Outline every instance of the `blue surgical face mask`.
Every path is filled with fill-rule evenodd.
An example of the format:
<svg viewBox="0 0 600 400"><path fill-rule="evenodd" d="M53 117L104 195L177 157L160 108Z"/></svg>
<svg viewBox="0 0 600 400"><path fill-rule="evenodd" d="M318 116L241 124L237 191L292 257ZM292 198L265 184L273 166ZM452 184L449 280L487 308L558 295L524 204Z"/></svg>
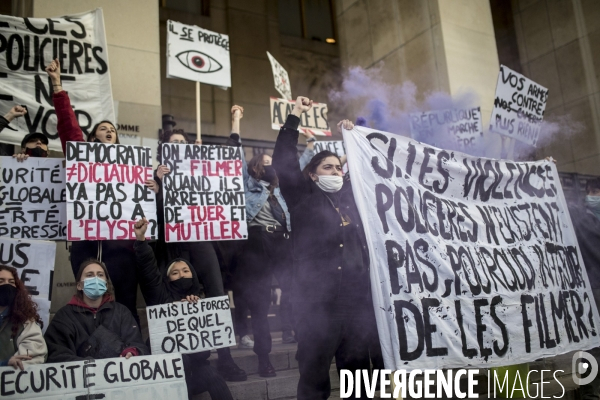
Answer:
<svg viewBox="0 0 600 400"><path fill-rule="evenodd" d="M95 276L95 277L88 278L83 281L84 283L83 291L86 296L92 300L95 300L101 297L105 294L107 290L107 286L105 281L99 277Z"/></svg>
<svg viewBox="0 0 600 400"><path fill-rule="evenodd" d="M593 210L600 210L600 196L593 196L589 195L585 197L585 202L588 207Z"/></svg>

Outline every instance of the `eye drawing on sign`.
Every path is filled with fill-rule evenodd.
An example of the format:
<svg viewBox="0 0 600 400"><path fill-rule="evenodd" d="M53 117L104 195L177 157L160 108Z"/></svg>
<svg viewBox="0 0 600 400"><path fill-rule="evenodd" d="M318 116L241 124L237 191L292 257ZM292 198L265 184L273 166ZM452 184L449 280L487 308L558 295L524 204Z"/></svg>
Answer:
<svg viewBox="0 0 600 400"><path fill-rule="evenodd" d="M193 71L203 73L210 73L218 71L223 68L221 64L213 58L203 53L196 51L186 51L179 53L176 57L184 66Z"/></svg>

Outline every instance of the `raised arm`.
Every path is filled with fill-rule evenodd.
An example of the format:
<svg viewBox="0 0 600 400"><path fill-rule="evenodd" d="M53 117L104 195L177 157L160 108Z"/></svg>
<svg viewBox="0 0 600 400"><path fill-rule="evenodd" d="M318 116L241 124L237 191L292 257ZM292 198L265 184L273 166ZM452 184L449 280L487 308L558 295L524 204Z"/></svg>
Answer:
<svg viewBox="0 0 600 400"><path fill-rule="evenodd" d="M66 156L66 142L71 141L84 141L84 137L70 102L67 92L63 90L60 75L60 63L57 58L46 67L46 71L50 78L52 83L54 92L53 97L53 101L57 117L57 128L63 151Z"/></svg>
<svg viewBox="0 0 600 400"><path fill-rule="evenodd" d="M237 147L241 147L240 125L240 121L243 117L244 110L242 106L234 105L231 110L232 116L232 124L231 133L230 137L227 142L227 145ZM245 150L241 149L241 153L243 168L243 176L244 188L247 192L248 188L249 175L248 172L247 163L245 157L244 151Z"/></svg>
<svg viewBox="0 0 600 400"><path fill-rule="evenodd" d="M297 147L299 134L298 129L301 115L312 107L312 101L305 97L299 96L292 112L287 118L286 122L280 130L277 139L273 155L273 165L277 173L279 180L279 186L288 206L293 207L300 198L310 190L310 186L303 176L300 167L297 155Z"/></svg>
<svg viewBox="0 0 600 400"><path fill-rule="evenodd" d="M14 131L16 129L10 128L9 123L14 119L22 116L27 113L27 108L17 105L11 108L3 117L0 117L0 132L5 128L7 128Z"/></svg>
<svg viewBox="0 0 600 400"><path fill-rule="evenodd" d="M311 132L307 130L302 132L306 139L306 147L299 160L300 168L302 171L310 161L315 155L314 149L316 140L314 136Z"/></svg>
<svg viewBox="0 0 600 400"><path fill-rule="evenodd" d="M164 285L163 278L158 268L154 252L145 239L145 235L148 224L147 220L144 218L137 221L135 225L136 242L134 244L134 248L136 259L136 264L137 274L141 290L147 305L150 306L165 303L168 299L167 291Z"/></svg>

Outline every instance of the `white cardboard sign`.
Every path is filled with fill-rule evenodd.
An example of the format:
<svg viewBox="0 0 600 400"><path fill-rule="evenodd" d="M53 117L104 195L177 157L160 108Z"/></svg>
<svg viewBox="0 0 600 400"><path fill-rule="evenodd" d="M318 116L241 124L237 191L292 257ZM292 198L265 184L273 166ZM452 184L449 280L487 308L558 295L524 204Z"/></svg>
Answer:
<svg viewBox="0 0 600 400"><path fill-rule="evenodd" d="M307 112L303 113L300 119L299 131L309 132L314 135L323 136L331 136L330 127L327 118L327 105L323 103L313 103L312 108ZM284 123L288 115L292 112L295 102L294 100L281 99L270 97L271 115L271 125L273 130L279 130Z"/></svg>
<svg viewBox="0 0 600 400"><path fill-rule="evenodd" d="M227 347L236 345L228 295L200 300L196 303L182 302L163 304L146 308L150 335L151 350L153 354L188 353L193 353Z"/></svg>
<svg viewBox="0 0 600 400"><path fill-rule="evenodd" d="M149 147L83 142L67 142L66 169L67 191L67 235L69 241L88 240L135 240L134 224L136 220L146 217L150 224L147 234L150 239L157 239L157 223L155 193L145 185L146 180L153 179L151 150Z"/></svg>
<svg viewBox="0 0 600 400"><path fill-rule="evenodd" d="M501 64L497 84L493 111L490 121L490 131L527 143L530 145L535 146L539 136L548 97L548 89Z"/></svg>
<svg viewBox="0 0 600 400"><path fill-rule="evenodd" d="M217 33L196 26L186 25L175 21L167 20L167 77L185 79L222 87L231 87L231 70L229 46L229 39L228 35Z"/></svg>
<svg viewBox="0 0 600 400"><path fill-rule="evenodd" d="M44 240L66 240L66 189L64 159L31 157L23 162L19 162L12 157L0 157L0 236L16 238Z"/></svg>
<svg viewBox="0 0 600 400"><path fill-rule="evenodd" d="M171 144L166 143L161 146L163 164L170 168L170 173L164 176L162 180L165 222L165 241L170 242L185 242L247 239L247 222L245 216L245 196L243 178L242 148L229 146Z"/></svg>
<svg viewBox="0 0 600 400"><path fill-rule="evenodd" d="M268 57L271 64L274 78L275 89L280 93L282 97L288 100L292 100L292 96L290 80L287 72L279 62L268 52L267 53Z"/></svg>
<svg viewBox="0 0 600 400"><path fill-rule="evenodd" d="M483 131L480 107L473 107L471 108L459 109L437 110L419 113L410 113L410 126L412 138L419 141L432 144L441 147L445 147L444 144L449 143L455 144L451 148L468 149L478 146L483 136Z"/></svg>

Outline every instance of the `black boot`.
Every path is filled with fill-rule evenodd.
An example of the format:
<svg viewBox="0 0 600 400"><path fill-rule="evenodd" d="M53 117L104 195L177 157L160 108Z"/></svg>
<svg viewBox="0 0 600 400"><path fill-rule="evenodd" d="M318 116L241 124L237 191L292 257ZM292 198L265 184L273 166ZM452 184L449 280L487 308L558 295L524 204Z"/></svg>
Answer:
<svg viewBox="0 0 600 400"><path fill-rule="evenodd" d="M276 376L276 372L272 364L271 363L268 355L264 355L266 356L259 356L259 364L258 368L259 376L264 377L274 377Z"/></svg>
<svg viewBox="0 0 600 400"><path fill-rule="evenodd" d="M236 382L243 381L247 381L247 375L245 371L236 365L233 359L228 351L219 351L220 349L218 351L219 356L217 364L219 374L227 381ZM225 350L229 350L228 348Z"/></svg>

